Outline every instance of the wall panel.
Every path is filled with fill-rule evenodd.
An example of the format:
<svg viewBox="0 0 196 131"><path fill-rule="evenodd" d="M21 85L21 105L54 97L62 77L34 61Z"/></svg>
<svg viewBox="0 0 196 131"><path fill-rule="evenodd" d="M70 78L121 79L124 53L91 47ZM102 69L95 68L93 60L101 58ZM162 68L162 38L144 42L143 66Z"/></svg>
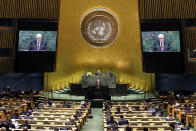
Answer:
<svg viewBox="0 0 196 131"><path fill-rule="evenodd" d="M196 18L196 1L194 0L139 0L139 5L140 19L143 20L160 19L185 19Z"/></svg>
<svg viewBox="0 0 196 131"><path fill-rule="evenodd" d="M196 49L196 32L191 32L193 33L189 32L190 33L186 32L184 36L185 46L186 49L189 50L188 52L192 50ZM186 67L186 72L191 73L196 73L196 58L195 61L188 61L188 58L186 58L186 63L185 61ZM188 57L187 55L186 57Z"/></svg>
<svg viewBox="0 0 196 131"><path fill-rule="evenodd" d="M23 19L35 19L54 20L58 20L59 18L59 12L60 0L0 0L0 18L1 20L6 19L18 20ZM0 60L0 72L13 72L14 70L14 65L16 41L16 30L15 32L11 31L0 31L0 48L11 48L11 54L12 56L7 60L1 60L1 57ZM0 25L1 27L1 23L0 21Z"/></svg>
<svg viewBox="0 0 196 131"><path fill-rule="evenodd" d="M0 57L0 72L13 72L14 70L14 65L15 55L14 57L15 51L15 47L16 33L14 32L1 32L0 35L0 47L1 49L8 48L10 49L10 57L6 58L8 57Z"/></svg>
<svg viewBox="0 0 196 131"><path fill-rule="evenodd" d="M59 12L60 0L0 0L0 18L18 18L35 19L58 19L59 17Z"/></svg>

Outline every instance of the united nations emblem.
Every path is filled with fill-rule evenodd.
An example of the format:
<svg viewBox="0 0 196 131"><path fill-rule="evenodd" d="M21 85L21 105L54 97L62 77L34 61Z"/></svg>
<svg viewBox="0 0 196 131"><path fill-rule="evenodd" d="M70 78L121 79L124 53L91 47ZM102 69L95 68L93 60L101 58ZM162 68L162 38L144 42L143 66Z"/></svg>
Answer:
<svg viewBox="0 0 196 131"><path fill-rule="evenodd" d="M103 47L109 45L116 39L118 32L118 26L117 21L113 15L108 12L108 11L104 9L104 10L99 9L91 12L86 15L82 21L81 26L81 33L84 39L90 44L95 47Z"/></svg>

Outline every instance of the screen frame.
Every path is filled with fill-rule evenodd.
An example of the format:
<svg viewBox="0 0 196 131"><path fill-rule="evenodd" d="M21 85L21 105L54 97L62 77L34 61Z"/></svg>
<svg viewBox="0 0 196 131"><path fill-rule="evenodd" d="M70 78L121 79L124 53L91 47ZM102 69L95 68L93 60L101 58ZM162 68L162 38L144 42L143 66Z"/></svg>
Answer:
<svg viewBox="0 0 196 131"><path fill-rule="evenodd" d="M14 71L17 72L52 72L56 71L56 63L58 47L58 20L53 20L27 19L21 19L18 21L17 28L16 42L15 49L16 49L15 54L15 64ZM56 47L56 51L18 51L19 41L19 32L20 30L24 30L30 31L28 30L37 31L55 31L57 32Z"/></svg>
<svg viewBox="0 0 196 131"><path fill-rule="evenodd" d="M143 32L153 32L151 33L156 32L162 32L160 31L165 32L167 32L164 30L161 30L157 31L141 31L141 42L142 46L141 44L142 48L142 52L145 53L149 52L150 53L155 52L166 53L173 52L171 53L177 52L181 52L182 50L181 45L181 39L180 41L181 37L181 31L179 30L174 30L176 31L172 30L167 31L169 32L178 32L179 34L179 41L180 43L178 45L180 46L180 50L178 51L144 51L144 46L142 36ZM154 39L154 41L155 41L155 40Z"/></svg>
<svg viewBox="0 0 196 131"><path fill-rule="evenodd" d="M17 47L18 48L16 48L18 52L56 52L57 48L57 41L58 37L57 34L58 36L58 31L54 31L48 30L43 32L56 32L57 33L56 38L55 50L51 51L45 50L47 51L38 51L30 50L32 51L27 50L29 51L19 50L19 48L20 42L19 44L20 36L19 38L20 34L20 31L24 31L28 32L33 31L44 31L42 30L18 30L18 35L17 39L18 37Z"/></svg>
<svg viewBox="0 0 196 131"><path fill-rule="evenodd" d="M140 21L140 36L142 56L142 64L143 72L148 73L184 73L185 69L184 60L184 52L183 35L183 27L180 19L173 19L171 20L146 20ZM179 31L180 39L180 47L181 51L179 52L144 52L143 49L142 36L142 32L146 32L149 31ZM159 60L160 57L162 57L165 59L170 59L166 62L170 62L173 64L171 69L170 70L170 65L166 63L165 66L165 67L159 63L150 63L154 60ZM174 64L178 62L178 68L174 68L177 64ZM178 58L176 60L176 62L174 58ZM147 64L152 64L150 65ZM153 67L154 69L151 68ZM172 61L173 59L174 61ZM167 68L169 69L166 69Z"/></svg>
<svg viewBox="0 0 196 131"><path fill-rule="evenodd" d="M18 21L17 29L16 46L16 52L57 52L58 42L58 21L56 20L41 20L37 19L39 20L29 19L22 19ZM21 31L55 31L57 32L56 41L56 48L55 46L56 50L54 51L19 51L19 32Z"/></svg>
<svg viewBox="0 0 196 131"><path fill-rule="evenodd" d="M183 42L182 27L181 20L147 20L145 21L141 21L140 24L140 35L141 41L142 53L151 53L149 52L144 52L143 49L142 32L146 32L161 31L179 31L180 48L180 52L183 52L184 48ZM160 52L163 53L170 53L168 52ZM178 52L171 52L174 53L180 53Z"/></svg>

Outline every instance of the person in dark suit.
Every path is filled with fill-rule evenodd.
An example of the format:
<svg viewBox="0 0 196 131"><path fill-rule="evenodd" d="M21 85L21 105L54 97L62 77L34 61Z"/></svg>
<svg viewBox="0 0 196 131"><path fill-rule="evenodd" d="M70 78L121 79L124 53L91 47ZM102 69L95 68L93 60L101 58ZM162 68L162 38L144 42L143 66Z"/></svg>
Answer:
<svg viewBox="0 0 196 131"><path fill-rule="evenodd" d="M118 125L128 125L129 124L128 120L124 119L124 116L122 115L120 115L120 119L118 123Z"/></svg>
<svg viewBox="0 0 196 131"><path fill-rule="evenodd" d="M42 34L37 34L36 36L36 40L32 40L29 45L28 48L29 51L46 51L48 49L47 46L47 42L43 40L42 39Z"/></svg>
<svg viewBox="0 0 196 131"><path fill-rule="evenodd" d="M27 110L26 111L22 113L22 115L26 115L29 114L29 115L32 115L32 109L31 108L27 108ZM16 110L16 111L18 111ZM17 113L18 113L18 112Z"/></svg>
<svg viewBox="0 0 196 131"><path fill-rule="evenodd" d="M116 114L120 114L121 112L120 106L119 105L116 109L115 115Z"/></svg>
<svg viewBox="0 0 196 131"><path fill-rule="evenodd" d="M11 93L12 91L11 86L10 85L6 85L3 89L3 91L7 93Z"/></svg>
<svg viewBox="0 0 196 131"><path fill-rule="evenodd" d="M12 119L19 119L19 115L18 110L15 110L15 112L13 116L12 115Z"/></svg>
<svg viewBox="0 0 196 131"><path fill-rule="evenodd" d="M153 51L162 52L166 52L171 50L170 42L169 42L165 40L164 39L164 35L163 34L159 34L158 36L158 40L155 40L153 46Z"/></svg>
<svg viewBox="0 0 196 131"><path fill-rule="evenodd" d="M12 122L10 118L8 121L7 119L7 123L5 124L7 124L9 128L15 128L15 126Z"/></svg>
<svg viewBox="0 0 196 131"><path fill-rule="evenodd" d="M107 105L105 105L104 109L101 111L110 111L110 107Z"/></svg>
<svg viewBox="0 0 196 131"><path fill-rule="evenodd" d="M117 122L115 121L113 116L112 115L108 121L107 120L107 125L117 124Z"/></svg>
<svg viewBox="0 0 196 131"><path fill-rule="evenodd" d="M97 72L95 75L100 76L102 76L102 74L99 68Z"/></svg>
<svg viewBox="0 0 196 131"><path fill-rule="evenodd" d="M81 117L82 116L82 112L77 110L75 114L77 117Z"/></svg>
<svg viewBox="0 0 196 131"><path fill-rule="evenodd" d="M69 108L73 105L72 104L68 102L65 102L64 105L64 107Z"/></svg>

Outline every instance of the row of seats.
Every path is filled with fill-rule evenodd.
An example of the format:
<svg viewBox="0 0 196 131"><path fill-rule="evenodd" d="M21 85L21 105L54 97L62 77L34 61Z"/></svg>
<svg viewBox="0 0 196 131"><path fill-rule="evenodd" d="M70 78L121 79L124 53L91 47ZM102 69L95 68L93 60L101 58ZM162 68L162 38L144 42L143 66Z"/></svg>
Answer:
<svg viewBox="0 0 196 131"><path fill-rule="evenodd" d="M82 126L86 120L91 108L91 103L89 102L74 102L68 101L70 102L58 101L52 101L52 104L51 103L49 104L43 105L41 107L33 109L33 111L31 114L32 119L28 119L28 124L32 125L31 126L31 130L59 130L57 129L76 131L80 131ZM27 119L25 119L25 115L21 115L20 118L22 119L17 119L16 121L20 127ZM50 104L51 104L51 106L49 106Z"/></svg>
<svg viewBox="0 0 196 131"><path fill-rule="evenodd" d="M91 109L91 103L87 101L54 101L46 99L47 100L43 103L35 107L33 99L34 101L33 95L29 96L24 94L20 94L20 97L6 96L1 98L0 101L0 106L1 104L0 111L0 130L4 131L5 130L11 130L15 131L20 130L25 130L23 131L30 130L38 131L49 130L56 131L61 129L64 130L76 131L80 131L86 120Z"/></svg>
<svg viewBox="0 0 196 131"><path fill-rule="evenodd" d="M168 114L170 114L171 117L176 119L180 121L183 125L190 126L194 128L196 128L196 97L191 97L193 96L187 97L179 97L174 99L174 102L171 103L170 101L170 97L168 96L161 96L161 97L163 100L162 104L162 108L163 110L167 110Z"/></svg>
<svg viewBox="0 0 196 131"><path fill-rule="evenodd" d="M16 112L25 112L28 108L32 108L33 106L33 101L31 97L24 95L23 94L23 98L14 98L10 97L12 98L8 97L2 98L0 100L0 116L1 121L3 121L7 119L10 119L12 115Z"/></svg>
<svg viewBox="0 0 196 131"><path fill-rule="evenodd" d="M148 130L153 131L159 131L163 130L168 131L173 131L174 129L174 125L176 124L176 120L164 115L159 105L152 105L152 103L149 103L145 101L137 101L135 102L104 102L103 105L103 117L104 131L112 131L110 130L117 131L129 131L133 130L138 131Z"/></svg>

